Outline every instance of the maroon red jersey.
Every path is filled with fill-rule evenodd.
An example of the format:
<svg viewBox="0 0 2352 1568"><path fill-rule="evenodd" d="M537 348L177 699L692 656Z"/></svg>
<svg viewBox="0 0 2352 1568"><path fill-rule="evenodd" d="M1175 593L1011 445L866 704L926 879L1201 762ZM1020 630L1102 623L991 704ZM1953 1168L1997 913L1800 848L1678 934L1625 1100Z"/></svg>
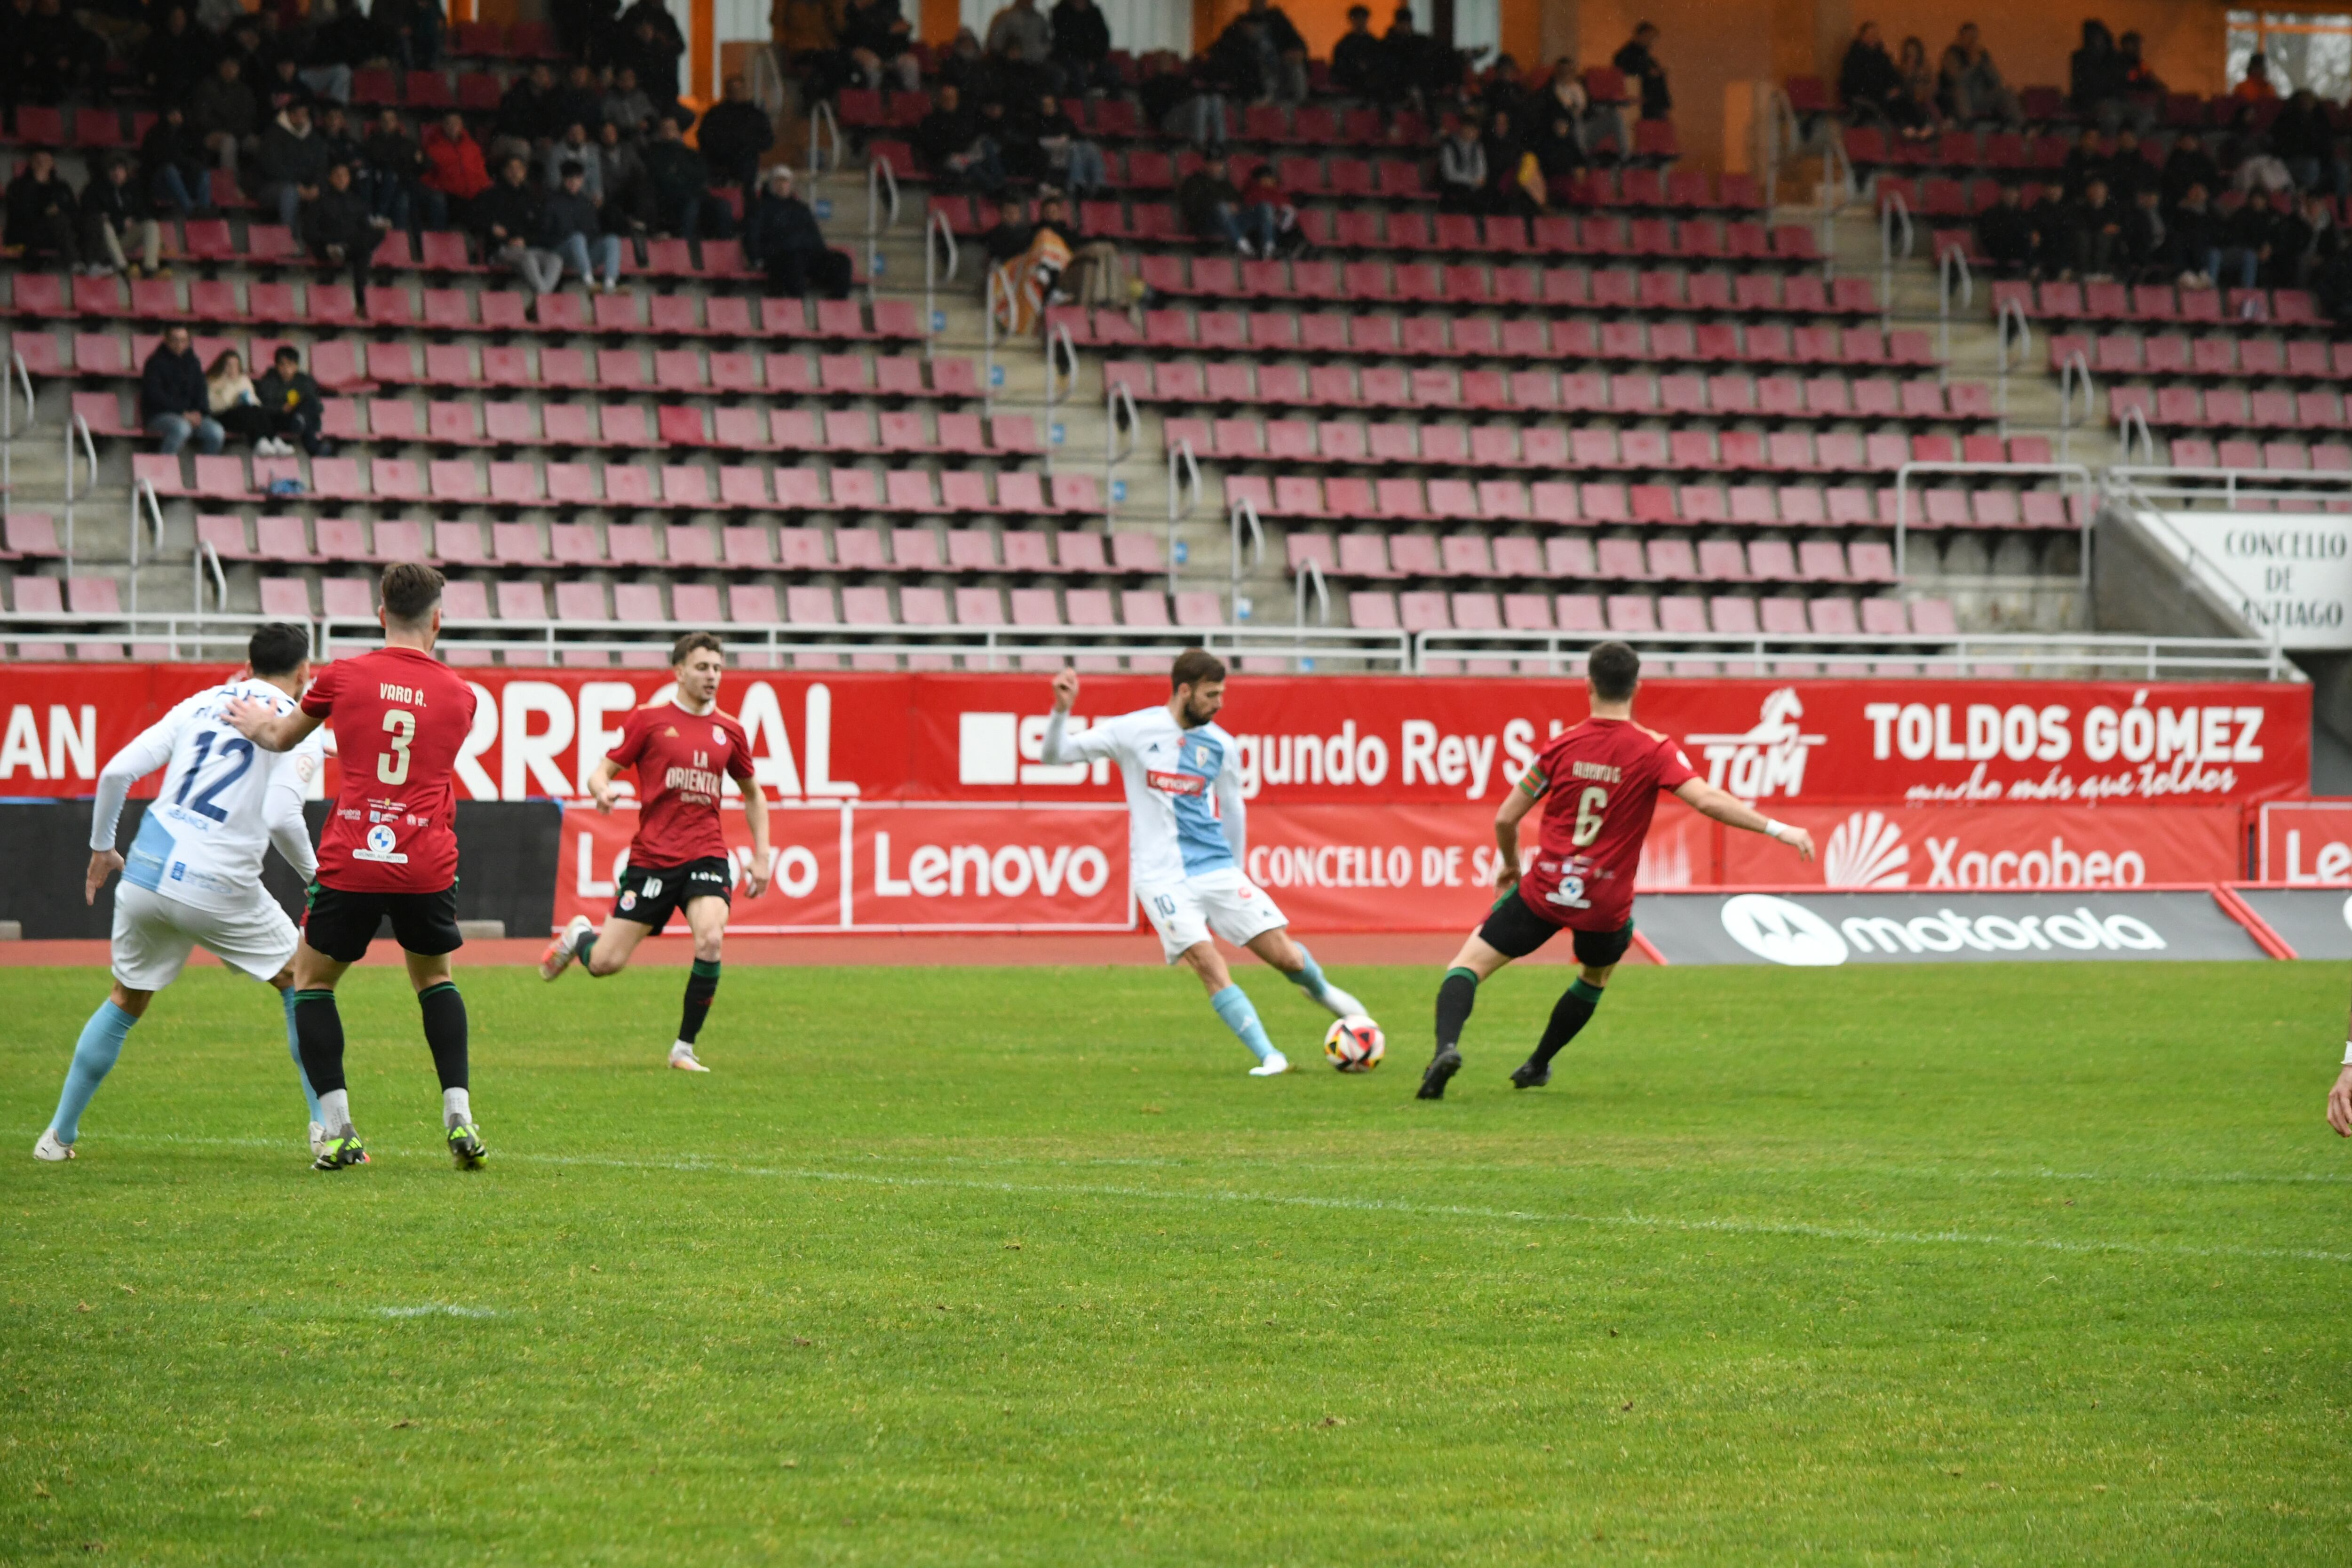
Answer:
<svg viewBox="0 0 2352 1568"><path fill-rule="evenodd" d="M1529 908L1552 923L1580 931L1617 931L1630 920L1641 853L1660 790L1670 791L1696 775L1675 741L1627 720L1591 718L1555 737L1519 783L1544 799L1537 854L1523 874L1518 891Z"/></svg>
<svg viewBox="0 0 2352 1568"><path fill-rule="evenodd" d="M753 777L753 763L747 736L737 718L718 709L695 716L674 702L635 710L625 718L621 741L607 753L608 761L636 770L640 820L628 854L631 866L679 867L697 859L729 855L719 818L722 774L744 784Z"/></svg>
<svg viewBox="0 0 2352 1568"><path fill-rule="evenodd" d="M458 853L454 826L454 766L471 727L478 700L468 683L430 655L410 647L390 647L328 665L301 698L303 711L333 723L341 783L319 848L320 884L350 892L438 892L456 882Z"/></svg>

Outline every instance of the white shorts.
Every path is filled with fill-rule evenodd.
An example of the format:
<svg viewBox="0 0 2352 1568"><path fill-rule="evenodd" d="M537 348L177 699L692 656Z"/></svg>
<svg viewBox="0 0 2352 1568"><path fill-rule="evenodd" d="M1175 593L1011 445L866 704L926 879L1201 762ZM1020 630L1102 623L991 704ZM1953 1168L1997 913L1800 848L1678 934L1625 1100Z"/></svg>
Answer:
<svg viewBox="0 0 2352 1568"><path fill-rule="evenodd" d="M1136 891L1145 912L1162 941L1165 962L1173 965L1188 949L1208 940L1211 931L1235 946L1243 946L1257 935L1286 925L1286 919L1267 894L1245 878L1235 867L1167 884L1140 886Z"/></svg>
<svg viewBox="0 0 2352 1568"><path fill-rule="evenodd" d="M200 944L229 964L266 982L282 972L294 955L299 936L290 918L265 890L256 887L252 903L241 910L219 911L197 908L143 888L117 884L111 940L113 978L129 989L152 992L165 988L179 975L194 947Z"/></svg>

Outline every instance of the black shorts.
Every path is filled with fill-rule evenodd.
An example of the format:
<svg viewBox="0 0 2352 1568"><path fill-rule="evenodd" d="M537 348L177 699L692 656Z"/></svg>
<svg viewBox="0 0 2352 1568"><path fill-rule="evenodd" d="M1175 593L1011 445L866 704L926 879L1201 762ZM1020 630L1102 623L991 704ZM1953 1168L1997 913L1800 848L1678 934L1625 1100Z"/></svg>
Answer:
<svg viewBox="0 0 2352 1568"><path fill-rule="evenodd" d="M333 960L347 963L359 962L388 917L398 946L409 952L430 956L454 952L464 942L457 921L456 884L434 893L341 891L313 882L308 891L308 911L303 931L304 942Z"/></svg>
<svg viewBox="0 0 2352 1568"><path fill-rule="evenodd" d="M1530 954L1561 931L1570 929L1551 922L1535 911L1513 887L1496 901L1477 934L1488 946L1516 960ZM1574 955L1580 963L1594 968L1611 967L1621 961L1632 944L1634 925L1630 917L1623 926L1612 931L1572 931Z"/></svg>
<svg viewBox="0 0 2352 1568"><path fill-rule="evenodd" d="M612 917L649 926L649 934L659 934L673 913L693 899L716 896L730 903L734 864L728 857L708 857L676 867L627 866L622 873Z"/></svg>

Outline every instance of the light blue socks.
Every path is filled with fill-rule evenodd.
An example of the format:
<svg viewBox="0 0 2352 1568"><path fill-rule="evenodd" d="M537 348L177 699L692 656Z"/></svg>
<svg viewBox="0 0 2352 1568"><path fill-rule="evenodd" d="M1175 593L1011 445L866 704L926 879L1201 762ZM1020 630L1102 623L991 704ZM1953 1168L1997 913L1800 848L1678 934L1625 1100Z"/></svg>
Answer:
<svg viewBox="0 0 2352 1568"><path fill-rule="evenodd" d="M1274 1054L1274 1048L1251 1000L1238 984L1234 984L1213 994L1210 1000L1220 1017L1258 1060L1263 1061Z"/></svg>
<svg viewBox="0 0 2352 1568"><path fill-rule="evenodd" d="M79 1119L101 1082L113 1067L136 1017L109 1001L102 1003L81 1030L51 1126L60 1142L71 1144L78 1137Z"/></svg>
<svg viewBox="0 0 2352 1568"><path fill-rule="evenodd" d="M1303 968L1287 977L1309 997L1339 1017L1362 1015L1365 1011L1362 1004L1351 994L1330 984L1311 953L1301 944L1297 949L1303 961Z"/></svg>
<svg viewBox="0 0 2352 1568"><path fill-rule="evenodd" d="M314 1123L323 1122L320 1103L310 1082L302 1062L298 1032L295 1021L295 992L290 988L281 994L284 1005L289 1047L308 1107L310 1121Z"/></svg>

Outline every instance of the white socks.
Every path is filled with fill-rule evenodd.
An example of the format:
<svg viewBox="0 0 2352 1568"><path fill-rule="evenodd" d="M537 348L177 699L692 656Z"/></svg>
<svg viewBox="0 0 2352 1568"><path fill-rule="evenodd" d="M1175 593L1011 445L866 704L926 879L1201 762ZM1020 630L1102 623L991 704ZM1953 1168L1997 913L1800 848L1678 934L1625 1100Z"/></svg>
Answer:
<svg viewBox="0 0 2352 1568"><path fill-rule="evenodd" d="M348 1134L352 1129L348 1108L348 1089L335 1089L321 1093L319 1097L320 1110L320 1121L331 1137Z"/></svg>
<svg viewBox="0 0 2352 1568"><path fill-rule="evenodd" d="M451 1128L471 1124L468 1090L463 1087L444 1089L445 1123Z"/></svg>

